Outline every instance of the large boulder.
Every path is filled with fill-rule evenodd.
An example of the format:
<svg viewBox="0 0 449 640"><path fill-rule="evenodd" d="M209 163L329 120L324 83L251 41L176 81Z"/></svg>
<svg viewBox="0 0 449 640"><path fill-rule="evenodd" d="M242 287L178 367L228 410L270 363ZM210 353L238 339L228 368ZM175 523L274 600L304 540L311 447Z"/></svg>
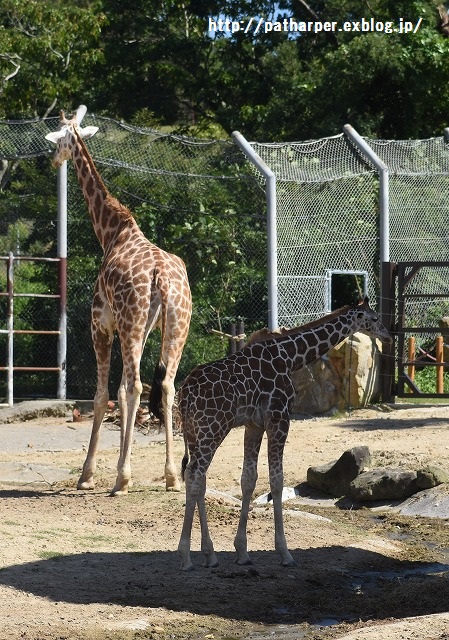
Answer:
<svg viewBox="0 0 449 640"><path fill-rule="evenodd" d="M337 411L343 411L349 408L360 408L378 400L380 396L380 370L381 342L361 333L356 333L317 361L293 374L293 382L296 392L296 396L292 409L292 414L301 414L320 415Z"/></svg>
<svg viewBox="0 0 449 640"><path fill-rule="evenodd" d="M430 464L424 468L417 471L417 484L418 488L423 490L432 488L445 483L448 484L449 482L449 473L445 470L438 466Z"/></svg>
<svg viewBox="0 0 449 640"><path fill-rule="evenodd" d="M376 468L361 474L352 481L349 488L349 496L355 500L360 501L393 500L408 498L419 490L417 483L417 471L390 468Z"/></svg>
<svg viewBox="0 0 449 640"><path fill-rule="evenodd" d="M371 464L371 456L368 446L359 446L345 451L339 459L321 466L309 467L307 471L307 483L312 487L336 497L344 496L348 494L352 481L357 478L362 471Z"/></svg>

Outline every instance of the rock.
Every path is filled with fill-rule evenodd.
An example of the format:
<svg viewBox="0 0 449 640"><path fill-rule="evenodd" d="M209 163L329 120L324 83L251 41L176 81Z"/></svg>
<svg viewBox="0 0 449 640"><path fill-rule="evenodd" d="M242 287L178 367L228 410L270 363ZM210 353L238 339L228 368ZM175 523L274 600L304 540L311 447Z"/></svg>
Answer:
<svg viewBox="0 0 449 640"><path fill-rule="evenodd" d="M444 483L449 483L449 473L439 467L433 465L429 465L425 468L417 471L417 485L419 489L423 490L432 488Z"/></svg>
<svg viewBox="0 0 449 640"><path fill-rule="evenodd" d="M342 409L363 407L370 403L378 401L381 389L380 384L380 374L381 342L361 333L356 333L339 346L344 355L345 361L342 383L344 402Z"/></svg>
<svg viewBox="0 0 449 640"><path fill-rule="evenodd" d="M294 372L292 376L293 383L296 393L291 412L295 414L318 415L328 414L337 410L341 403L340 377L334 363L326 355L310 365Z"/></svg>
<svg viewBox="0 0 449 640"><path fill-rule="evenodd" d="M434 488L418 492L394 508L393 510L401 515L448 519L449 517L449 488L445 483Z"/></svg>
<svg viewBox="0 0 449 640"><path fill-rule="evenodd" d="M349 488L349 495L354 499L360 501L395 500L407 498L419 490L417 483L417 472L413 471L390 468L377 468L361 474L352 481Z"/></svg>
<svg viewBox="0 0 449 640"><path fill-rule="evenodd" d="M357 333L332 350L325 356L305 368L301 369L293 374L293 382L296 392L296 397L293 404L292 413L297 414L321 415L335 411L342 411L351 408L363 407L370 403L378 400L380 395L380 382L379 367L381 352L381 343L361 333Z"/></svg>
<svg viewBox="0 0 449 640"><path fill-rule="evenodd" d="M347 495L351 483L361 472L365 467L369 467L371 462L371 456L368 446L359 446L345 451L339 459L321 466L309 467L307 471L307 482L312 487L336 497Z"/></svg>

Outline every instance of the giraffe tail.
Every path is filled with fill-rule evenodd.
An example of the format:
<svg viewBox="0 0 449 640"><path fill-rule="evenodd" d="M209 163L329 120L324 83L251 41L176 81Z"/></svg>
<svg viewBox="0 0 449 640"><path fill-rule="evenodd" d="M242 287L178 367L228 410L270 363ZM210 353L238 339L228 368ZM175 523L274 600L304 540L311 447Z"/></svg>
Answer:
<svg viewBox="0 0 449 640"><path fill-rule="evenodd" d="M185 471L189 461L189 454L187 444L186 442L185 447L185 452L182 460L181 469L181 477L184 482L185 480Z"/></svg>
<svg viewBox="0 0 449 640"><path fill-rule="evenodd" d="M166 374L166 366L160 361L156 366L154 373L149 399L149 410L163 423L162 396L162 383Z"/></svg>

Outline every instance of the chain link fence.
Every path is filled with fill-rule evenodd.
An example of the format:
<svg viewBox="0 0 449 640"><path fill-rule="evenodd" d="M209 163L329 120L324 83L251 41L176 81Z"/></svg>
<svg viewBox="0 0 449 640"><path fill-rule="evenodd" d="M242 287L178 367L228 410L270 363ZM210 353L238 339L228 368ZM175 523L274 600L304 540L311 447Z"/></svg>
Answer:
<svg viewBox="0 0 449 640"><path fill-rule="evenodd" d="M379 204L379 176L375 167L345 134L319 140L296 143L270 144L252 143L254 150L276 175L277 193L277 218L279 323L291 326L309 321L348 301L348 293L368 293L373 306L377 305L380 291ZM395 141L364 139L389 170L389 241L391 261L424 260L445 261L449 255L449 152L447 139L443 136L425 140ZM415 308L411 310L410 321L416 323L436 313L432 300L415 301ZM420 283L421 292L435 292L436 281L442 277L435 271L427 283ZM439 303L438 314L449 314L449 306Z"/></svg>
<svg viewBox="0 0 449 640"><path fill-rule="evenodd" d="M229 343L215 332L227 333L230 323L243 319L246 333L267 324L266 204L264 179L233 142L195 140L122 123L88 114L83 123L96 125L100 131L87 143L103 180L113 195L130 207L147 238L186 261L193 294L194 310L190 334L179 370L179 379L198 363L224 355ZM379 259L379 177L376 169L344 134L320 140L277 144L251 143L255 151L276 175L279 324L290 326L307 322L348 301L349 294L367 292L374 307L378 304L380 288ZM367 139L368 144L389 168L390 260L446 260L449 252L449 154L444 136L428 140L390 141ZM56 177L49 160L52 151L44 136L58 127L58 119L50 118L43 121L0 123L0 256L12 250L15 255L56 256ZM95 389L95 361L90 336L90 307L94 284L102 257L73 168L69 162L68 309L67 389L69 398L92 397ZM25 327L45 324L48 329L57 328L57 305L22 299L16 303L16 324ZM49 341L25 336L15 339L15 361L53 365L55 348ZM56 272L24 263L16 268L16 287L56 290ZM19 374L15 380L16 396L55 395L54 374ZM158 355L159 337L151 334L142 362L143 380L149 380ZM122 373L118 344L113 349L111 391L114 395ZM435 305L428 301L417 303L413 318L435 314ZM6 310L0 297L0 328L4 327ZM5 358L4 336L0 334L0 366ZM437 313L449 316L449 306L443 300ZM435 291L435 273L425 289ZM5 275L0 264L0 287L5 287ZM5 383L0 379L0 395Z"/></svg>
<svg viewBox="0 0 449 640"><path fill-rule="evenodd" d="M180 256L186 263L193 295L194 309L189 337L177 376L183 378L196 364L222 356L228 349L227 334L232 323L243 320L246 332L267 324L266 259L266 215L263 189L250 172L245 159L232 142L196 140L133 126L89 114L82 123L98 126L100 131L87 144L108 190L131 209L146 236L157 245ZM49 163L53 151L44 134L57 129L59 120L51 118L44 121L0 123L0 156L3 160L2 190L0 194L0 254L56 256L56 175ZM67 393L69 398L92 397L95 391L96 365L90 334L90 307L96 278L102 257L102 251L94 234L85 203L71 163L68 163ZM55 366L57 345L35 337L15 335L14 364L27 360L38 366ZM28 328L44 322L58 329L58 305L46 310L41 303L24 298L16 308L15 328ZM14 386L17 397L55 394L56 378L54 374L20 372L15 375ZM34 280L47 290L57 291L56 270L41 282L38 270L32 266L25 275L18 264L15 275L15 287L31 287ZM150 382L159 353L160 339L157 331L149 337L142 363L142 379ZM110 390L114 395L120 381L122 360L117 340L113 347ZM0 367L5 365L6 337L0 333ZM6 325L6 301L0 298L0 330ZM6 289L6 273L0 274L0 288ZM0 394L5 395L3 378L0 382Z"/></svg>

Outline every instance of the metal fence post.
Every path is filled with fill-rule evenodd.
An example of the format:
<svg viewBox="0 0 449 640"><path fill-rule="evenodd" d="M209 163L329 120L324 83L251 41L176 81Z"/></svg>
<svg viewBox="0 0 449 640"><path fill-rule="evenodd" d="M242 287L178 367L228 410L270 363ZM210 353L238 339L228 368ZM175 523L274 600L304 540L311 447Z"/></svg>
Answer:
<svg viewBox="0 0 449 640"><path fill-rule="evenodd" d="M267 262L268 284L268 329L273 330L278 327L278 294L277 271L277 232L276 209L276 177L274 173L266 164L240 132L234 130L232 137L236 143L247 157L256 167L266 180L267 223Z"/></svg>
<svg viewBox="0 0 449 640"><path fill-rule="evenodd" d="M389 235L389 173L387 165L383 162L369 145L358 133L351 125L347 124L343 128L344 132L362 154L375 166L379 173L379 212L380 216L379 237L379 250L380 254L379 277L381 283L380 298L380 309L382 313L382 301L385 297L382 287L382 281L381 276L382 264L390 262Z"/></svg>
<svg viewBox="0 0 449 640"><path fill-rule="evenodd" d="M13 356L14 350L14 287L13 283L14 277L14 257L12 252L9 252L8 258L7 275L8 308L7 315L7 333L8 337L7 358L7 404L13 407L14 399L13 389L14 385L14 360Z"/></svg>
<svg viewBox="0 0 449 640"><path fill-rule="evenodd" d="M59 328L57 362L59 368L58 381L58 388L57 395L58 399L66 399L66 367L67 345L67 233L67 162L64 162L57 171L58 220L57 225L57 251L59 260L58 271L58 279L60 300L59 315Z"/></svg>

